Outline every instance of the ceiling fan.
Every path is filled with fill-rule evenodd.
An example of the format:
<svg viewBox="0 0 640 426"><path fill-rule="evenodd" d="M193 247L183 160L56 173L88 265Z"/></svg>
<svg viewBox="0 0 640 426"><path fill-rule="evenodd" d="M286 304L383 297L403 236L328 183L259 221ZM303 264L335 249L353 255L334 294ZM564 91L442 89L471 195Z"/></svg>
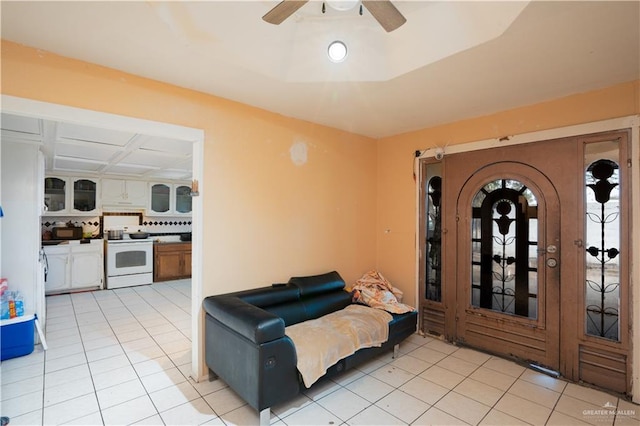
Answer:
<svg viewBox="0 0 640 426"><path fill-rule="evenodd" d="M362 0L361 3L387 32L393 31L405 23L406 19L391 2L390 0ZM273 24L278 25L288 18L310 0L283 0L263 16L262 19L267 22Z"/></svg>

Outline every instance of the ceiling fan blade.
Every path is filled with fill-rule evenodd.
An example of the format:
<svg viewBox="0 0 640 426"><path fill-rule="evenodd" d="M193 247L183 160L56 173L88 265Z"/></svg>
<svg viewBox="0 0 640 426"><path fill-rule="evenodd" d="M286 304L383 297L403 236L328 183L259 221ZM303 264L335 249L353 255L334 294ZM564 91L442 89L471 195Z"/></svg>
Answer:
<svg viewBox="0 0 640 426"><path fill-rule="evenodd" d="M362 0L362 3L372 15L387 32L393 31L405 23L406 19L391 2L390 0Z"/></svg>
<svg viewBox="0 0 640 426"><path fill-rule="evenodd" d="M262 19L267 22L272 24L279 25L286 19L296 12L296 11L309 1L307 0L283 0L277 5L263 16Z"/></svg>

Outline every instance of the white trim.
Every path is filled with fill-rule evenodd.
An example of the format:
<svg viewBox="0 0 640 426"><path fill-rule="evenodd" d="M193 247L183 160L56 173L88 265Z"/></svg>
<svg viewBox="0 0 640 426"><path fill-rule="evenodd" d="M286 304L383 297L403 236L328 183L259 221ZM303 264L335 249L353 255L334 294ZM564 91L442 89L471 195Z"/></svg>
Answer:
<svg viewBox="0 0 640 426"><path fill-rule="evenodd" d="M203 276L202 271L203 263L203 247L204 241L203 232L204 206L203 199L207 187L204 182L204 140L202 139L194 143L193 150L193 175L198 184L198 194L192 198L192 290L191 299L192 305L191 309L192 317L192 377L199 382L208 379L208 370L205 366L204 337L204 312L202 308L203 294Z"/></svg>
<svg viewBox="0 0 640 426"><path fill-rule="evenodd" d="M166 123L96 111L38 101L6 95L2 95L1 102L3 112L14 113L25 116L82 125L100 127L105 129L118 130L122 131L182 140L189 142L195 142L204 140L204 130Z"/></svg>
<svg viewBox="0 0 640 426"><path fill-rule="evenodd" d="M414 171L417 167L416 194L416 236L420 231L420 221L419 217L420 207L421 173L420 160L433 157L439 154L447 155L478 150L509 146L583 135L631 128L631 156L632 160L631 179L631 204L632 208L631 223L632 232L630 246L631 251L630 262L631 275L630 284L633 299L632 304L633 309L631 323L633 327L632 340L632 383L633 399L634 403L640 403L640 336L640 290L640 257L640 126L640 115L623 117L515 135L464 143L445 147L436 147L424 150L414 161ZM419 269L421 242L416 237L416 269L415 284L417 305L420 306L419 291ZM635 341L633 337L637 337L639 341Z"/></svg>
<svg viewBox="0 0 640 426"><path fill-rule="evenodd" d="M166 123L89 110L11 96L1 95L1 102L2 112L32 117L65 122L108 129L125 131L180 140L192 143L193 151L193 178L199 182L199 189L200 195L194 199L192 216L192 261L192 377L197 381L201 380L205 375L202 338L203 334L202 330L203 324L201 307L202 293L202 270L203 260L202 251L203 240L202 233L204 184L203 184L204 130Z"/></svg>
<svg viewBox="0 0 640 426"><path fill-rule="evenodd" d="M515 135L460 144L444 147L437 147L428 149L422 152L417 160L425 158L435 157L438 152L447 155L457 153L523 144L561 138L622 129L638 127L640 124L640 115L630 116L582 124Z"/></svg>

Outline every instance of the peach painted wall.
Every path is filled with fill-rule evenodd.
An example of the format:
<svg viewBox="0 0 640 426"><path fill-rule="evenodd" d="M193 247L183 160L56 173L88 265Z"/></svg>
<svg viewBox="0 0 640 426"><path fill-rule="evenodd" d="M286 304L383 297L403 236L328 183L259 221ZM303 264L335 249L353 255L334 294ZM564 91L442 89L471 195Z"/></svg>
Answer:
<svg viewBox="0 0 640 426"><path fill-rule="evenodd" d="M204 210L203 295L209 295L286 281L290 276L321 273L336 269L349 284L375 266L376 256L375 226L376 170L375 140L279 115L223 99L60 56L2 40L2 94L202 129L205 133L203 199ZM307 148L307 160L295 165L290 150L294 144Z"/></svg>
<svg viewBox="0 0 640 426"><path fill-rule="evenodd" d="M378 186L377 190L378 214L376 233L377 243L377 268L396 286L405 291L405 302L415 306L416 260L415 246L416 230L416 184L413 177L414 151L501 137L632 115L640 114L640 80L599 90L485 116L442 125L378 140Z"/></svg>
<svg viewBox="0 0 640 426"><path fill-rule="evenodd" d="M315 274L336 268L349 284L369 269L376 267L395 285L405 291L405 302L415 305L415 183L413 177L413 157L415 150L463 143L640 113L640 81L481 117L443 125L382 139L378 141L279 115L223 99L22 46L2 40L1 93L14 96L203 129L205 133L204 162L204 237L203 294L214 294L286 280L291 275ZM290 148L300 141L308 149L308 161L299 167L292 162Z"/></svg>

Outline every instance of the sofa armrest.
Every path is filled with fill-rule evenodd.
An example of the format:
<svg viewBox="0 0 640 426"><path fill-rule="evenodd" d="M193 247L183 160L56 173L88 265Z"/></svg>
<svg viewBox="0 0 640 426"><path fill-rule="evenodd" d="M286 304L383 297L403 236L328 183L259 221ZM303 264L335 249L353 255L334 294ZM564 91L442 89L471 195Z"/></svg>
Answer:
<svg viewBox="0 0 640 426"><path fill-rule="evenodd" d="M285 336L285 324L282 318L275 315L233 296L211 296L204 299L203 306L206 312L220 322L251 341L258 344L271 341Z"/></svg>
<svg viewBox="0 0 640 426"><path fill-rule="evenodd" d="M206 312L205 319L205 359L210 370L227 384L251 406L259 411L290 399L299 393L299 381L296 367L297 361L296 351L291 339L284 334L284 322L280 317L249 304L234 296L212 296L204 299L203 306Z"/></svg>

